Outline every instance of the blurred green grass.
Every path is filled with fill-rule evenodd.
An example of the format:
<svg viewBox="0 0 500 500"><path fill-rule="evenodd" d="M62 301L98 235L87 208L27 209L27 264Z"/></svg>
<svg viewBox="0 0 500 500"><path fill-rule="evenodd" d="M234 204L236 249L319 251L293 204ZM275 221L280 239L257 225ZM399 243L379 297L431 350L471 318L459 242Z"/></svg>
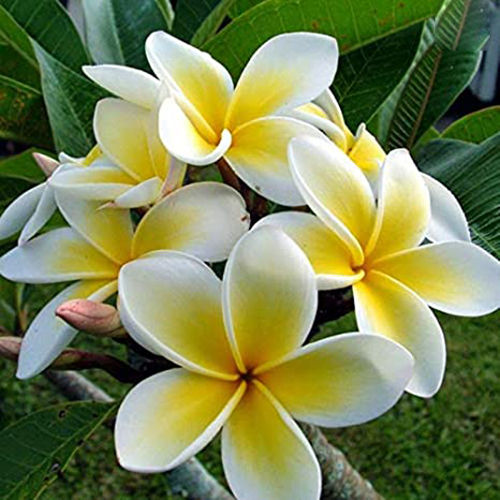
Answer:
<svg viewBox="0 0 500 500"><path fill-rule="evenodd" d="M446 334L448 349L448 367L443 387L436 397L428 401L405 395L395 408L376 421L362 426L326 432L332 443L344 451L353 465L365 475L386 498L401 500L445 500L470 499L495 500L500 496L500 312L484 318L454 318L438 315ZM120 470L116 463L111 432L103 427L78 453L56 483L41 496L42 500L72 499L77 500L153 500L158 499L181 500L170 493L164 475L139 475ZM14 377L14 365L0 360L2 375L0 382L0 427L32 411L64 400L41 375L30 381L17 381ZM221 478L219 446L216 442L200 454L200 458L212 473ZM117 398L128 390L102 373L86 372L89 376ZM353 316L349 315L336 323L325 326L321 334L331 334L355 330ZM80 334L78 343L88 348L96 347L93 341ZM112 349L119 353L120 348L113 344Z"/></svg>

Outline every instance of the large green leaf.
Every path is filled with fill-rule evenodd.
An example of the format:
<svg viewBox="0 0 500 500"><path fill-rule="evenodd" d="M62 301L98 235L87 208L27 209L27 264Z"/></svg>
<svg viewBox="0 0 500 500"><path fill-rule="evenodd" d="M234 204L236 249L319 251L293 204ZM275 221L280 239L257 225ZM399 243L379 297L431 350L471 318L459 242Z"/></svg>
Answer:
<svg viewBox="0 0 500 500"><path fill-rule="evenodd" d="M85 48L73 23L61 3L56 0L0 0L0 4L10 15L26 32L29 36L54 57L70 68L77 70L83 65L89 62Z"/></svg>
<svg viewBox="0 0 500 500"><path fill-rule="evenodd" d="M85 19L87 42L91 55L96 63L111 63L125 65L145 70L149 70L144 48L144 44L147 37L151 32L159 30L165 31L168 27L163 16L162 11L155 0L83 0Z"/></svg>
<svg viewBox="0 0 500 500"><path fill-rule="evenodd" d="M0 497L4 500L34 500L55 480L68 463L78 449L92 434L115 410L116 405L90 402L79 402L56 405L31 414L0 431Z"/></svg>
<svg viewBox="0 0 500 500"><path fill-rule="evenodd" d="M458 120L448 127L442 134L442 138L461 140L478 144L495 134L500 130L500 106L493 106L488 108L472 113Z"/></svg>
<svg viewBox="0 0 500 500"><path fill-rule="evenodd" d="M35 44L35 52L41 68L43 93L57 151L64 151L70 155L83 156L92 148L95 142L93 137L92 124L94 109L97 101L107 95L105 91L58 61L39 46Z"/></svg>
<svg viewBox="0 0 500 500"><path fill-rule="evenodd" d="M422 39L416 60L402 83L392 94L379 118L379 137L388 149L399 147L412 147L423 133L443 115L456 98L469 83L477 69L480 58L480 51L487 38L486 0L448 0L434 22L428 23L425 35Z"/></svg>
<svg viewBox="0 0 500 500"><path fill-rule="evenodd" d="M197 30L203 22L217 6L222 0L178 0L175 11L175 15L172 29L172 33L177 37L189 42Z"/></svg>
<svg viewBox="0 0 500 500"><path fill-rule="evenodd" d="M365 46L357 50L341 56L338 71L333 84L333 90L342 108L347 123L353 130L362 122L367 122L373 115L401 80L408 69L414 57L422 29L422 24L406 29Z"/></svg>
<svg viewBox="0 0 500 500"><path fill-rule="evenodd" d="M246 11L258 4L263 2L265 0L235 0L229 11L229 16L233 19L241 15Z"/></svg>
<svg viewBox="0 0 500 500"><path fill-rule="evenodd" d="M25 31L21 28L4 7L0 3L0 38L3 43L9 45L17 53L19 57L23 59L25 63L30 65L37 71L38 66L34 52L29 38ZM2 67L4 64L2 61Z"/></svg>
<svg viewBox="0 0 500 500"><path fill-rule="evenodd" d="M8 77L28 85L36 89L40 89L40 76L38 66L34 66L26 59L22 58L12 45L0 42L0 75Z"/></svg>
<svg viewBox="0 0 500 500"><path fill-rule="evenodd" d="M500 194L500 132L479 145L470 144L455 140L436 140L431 142L422 149L417 157L419 167L444 183L456 196L463 208L469 222L473 240L500 259L500 212L499 208Z"/></svg>
<svg viewBox="0 0 500 500"><path fill-rule="evenodd" d="M4 139L8 139L49 148L52 146L51 135L42 95L39 90L12 79L5 76L0 76L0 95L3 97L0 100L0 138Z"/></svg>
<svg viewBox="0 0 500 500"><path fill-rule="evenodd" d="M214 35L222 24L235 0L220 0L217 5L204 20L193 35L191 39L191 43L196 46L201 46Z"/></svg>
<svg viewBox="0 0 500 500"><path fill-rule="evenodd" d="M225 65L236 78L252 54L261 44L273 36L283 32L302 31L315 31L335 36L339 42L341 53L346 53L417 23L436 14L443 0L423 0L416 2L403 2L399 0L379 0L376 4L371 0L346 0L335 2L328 0L267 0L246 11L227 26L205 44L204 48Z"/></svg>

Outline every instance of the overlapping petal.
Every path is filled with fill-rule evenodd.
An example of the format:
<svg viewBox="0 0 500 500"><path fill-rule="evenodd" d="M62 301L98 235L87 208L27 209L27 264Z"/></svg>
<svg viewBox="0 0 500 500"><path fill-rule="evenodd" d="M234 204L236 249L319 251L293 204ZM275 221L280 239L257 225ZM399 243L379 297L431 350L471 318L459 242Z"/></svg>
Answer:
<svg viewBox="0 0 500 500"><path fill-rule="evenodd" d="M75 168L66 170L60 173L51 180L52 187L56 189L67 189L76 197L91 200L112 200L124 193L136 184L136 180L131 177L124 171L120 168L111 166L98 166L100 167L80 168Z"/></svg>
<svg viewBox="0 0 500 500"><path fill-rule="evenodd" d="M363 258L362 246L367 242L371 232L375 218L375 202L371 188L367 180L360 170L338 147L326 140L314 138L299 138L291 142L289 149L289 158L292 171L298 187L305 200L318 217L340 237L350 249L353 256L354 265L362 264Z"/></svg>
<svg viewBox="0 0 500 500"><path fill-rule="evenodd" d="M228 382L195 374L183 369L173 369L150 377L134 387L124 400L118 413L115 430L115 440L118 459L121 465L129 470L140 472L160 472L174 468L197 453L213 439L240 400L245 390L246 382Z"/></svg>
<svg viewBox="0 0 500 500"><path fill-rule="evenodd" d="M279 403L262 384L255 382L250 384L242 400L229 419L222 432L222 457L225 474L229 484L237 498L248 500L278 499L297 500L319 500L321 488L321 475L318 463L310 445L296 424Z"/></svg>
<svg viewBox="0 0 500 500"><path fill-rule="evenodd" d="M312 325L317 307L317 295L314 272L307 258L297 245L282 230L269 226L264 226L254 230L239 240L230 256L226 266L223 284L224 321L240 370L251 369L295 350L302 344Z"/></svg>
<svg viewBox="0 0 500 500"><path fill-rule="evenodd" d="M338 58L338 49L336 39L325 35L305 32L284 34L273 37L261 46L253 55L243 71L235 89L226 120L226 127L233 131L243 124L255 119L279 113L309 102L331 85L337 68Z"/></svg>
<svg viewBox="0 0 500 500"><path fill-rule="evenodd" d="M170 251L155 253L127 264L121 270L119 280L120 309L122 320L127 330L135 340L149 349L168 358L186 368L196 372L224 379L236 379L236 369L223 325L221 299L221 283L214 273L201 261L186 254Z"/></svg>
<svg viewBox="0 0 500 500"><path fill-rule="evenodd" d="M163 183L161 179L157 177L152 177L132 187L115 198L113 205L119 208L131 208L147 206L154 203L159 198Z"/></svg>
<svg viewBox="0 0 500 500"><path fill-rule="evenodd" d="M103 301L116 292L116 281L104 280L86 280L74 284L64 290L54 297L39 313L31 323L23 339L20 352L16 377L23 379L31 378L41 372L51 364L71 342L78 332L62 320L56 316L55 311L63 303L72 299L83 298L98 301Z"/></svg>
<svg viewBox="0 0 500 500"><path fill-rule="evenodd" d="M353 286L356 316L359 329L364 332L371 332L381 334L401 344L408 349L415 359L414 374L406 390L416 395L424 397L430 397L436 393L440 387L443 379L446 359L446 350L443 334L439 324L428 306L411 290L391 277L376 271L372 271L360 282Z"/></svg>
<svg viewBox="0 0 500 500"><path fill-rule="evenodd" d="M420 244L425 236L430 218L430 204L429 193L422 176L413 161L408 151L404 149L398 149L390 152L387 156L383 166L380 182L376 223L366 249L371 261L398 251L414 247Z"/></svg>
<svg viewBox="0 0 500 500"><path fill-rule="evenodd" d="M165 100L160 109L159 122L159 132L161 140L170 153L180 160L193 165L207 165L216 161L224 155L231 145L232 139L230 132L223 129L219 142L210 141L205 138L175 101L171 98Z"/></svg>
<svg viewBox="0 0 500 500"><path fill-rule="evenodd" d="M321 138L322 134L312 126L292 118L280 117L269 117L255 120L242 126L233 134L231 148L225 153L225 158L236 173L253 189L267 198L277 203L288 206L304 205L304 201L294 182L287 159L287 148L291 139L298 136L309 136Z"/></svg>
<svg viewBox="0 0 500 500"><path fill-rule="evenodd" d="M161 82L152 76L145 72L131 67L107 64L92 66L83 66L82 71L93 81L113 94L125 100L147 109L152 109L155 107L161 86Z"/></svg>
<svg viewBox="0 0 500 500"><path fill-rule="evenodd" d="M103 204L99 201L92 201L75 198L65 189L56 190L56 198L57 204L66 221L99 251L110 259L119 264L126 262L130 257L133 229L129 211L110 208L100 208Z"/></svg>
<svg viewBox="0 0 500 500"><path fill-rule="evenodd" d="M465 215L458 201L453 194L441 183L429 175L422 174L429 192L431 208L431 218L426 236L432 241L440 242L453 240L466 241L471 241L468 225Z"/></svg>
<svg viewBox="0 0 500 500"><path fill-rule="evenodd" d="M346 246L333 231L324 224L314 215L301 212L280 212L263 218L253 227L258 227L262 225L269 225L279 227L298 244L308 257L317 276L317 284L319 289L331 289L347 287L356 282L364 276L364 271L354 271L351 266L351 254Z"/></svg>
<svg viewBox="0 0 500 500"><path fill-rule="evenodd" d="M33 214L47 186L45 182L26 191L12 202L3 212L0 217L0 240L12 236L23 228Z"/></svg>
<svg viewBox="0 0 500 500"><path fill-rule="evenodd" d="M224 124L224 118L233 90L233 81L225 68L208 54L164 32L155 32L149 36L146 42L146 52L150 65L158 77L166 82L172 90L183 95L188 102L199 112L210 126L215 134L221 134Z"/></svg>
<svg viewBox="0 0 500 500"><path fill-rule="evenodd" d="M132 255L139 256L154 250L176 250L186 252L205 261L220 261L226 259L234 245L249 227L249 216L245 209L245 202L236 190L220 183L204 182L186 186L173 192L149 211L139 224L134 235Z"/></svg>
<svg viewBox="0 0 500 500"><path fill-rule="evenodd" d="M308 345L284 359L277 365L259 374L259 378L270 390L293 417L299 420L322 426L337 427L360 424L378 417L394 405L402 394L412 375L413 361L411 354L395 342L377 335L352 333L334 336Z"/></svg>
<svg viewBox="0 0 500 500"><path fill-rule="evenodd" d="M377 181L380 169L385 159L386 155L384 151L374 136L367 130L365 125L361 124L356 134L352 147L349 152L349 156L354 163L358 166L373 184Z"/></svg>
<svg viewBox="0 0 500 500"><path fill-rule="evenodd" d="M103 152L115 163L122 168L125 172L138 181L145 180L156 175L149 152L148 133L148 122L150 118L150 112L142 107L119 99L111 98L105 98L97 104L94 117L94 132L98 143Z"/></svg>
<svg viewBox="0 0 500 500"><path fill-rule="evenodd" d="M68 281L80 279L92 279L115 278L118 273L118 266L112 261L98 251L72 228L59 228L39 236L21 246L16 247L0 258L0 274L13 281L28 283L50 283Z"/></svg>
<svg viewBox="0 0 500 500"><path fill-rule="evenodd" d="M397 253L376 263L377 269L393 277L413 290L432 307L450 314L468 316L477 316L491 313L500 307L500 262L478 246L465 242L451 241L427 245Z"/></svg>

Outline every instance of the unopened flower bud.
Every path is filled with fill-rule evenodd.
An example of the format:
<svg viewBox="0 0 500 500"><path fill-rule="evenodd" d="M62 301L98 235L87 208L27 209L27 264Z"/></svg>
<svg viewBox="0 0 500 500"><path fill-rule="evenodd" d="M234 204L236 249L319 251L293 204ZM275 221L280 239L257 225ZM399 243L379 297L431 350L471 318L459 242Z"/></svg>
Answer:
<svg viewBox="0 0 500 500"><path fill-rule="evenodd" d="M56 309L56 315L75 328L82 331L101 336L111 337L124 336L124 331L122 327L117 309L110 305L83 299L74 299L63 303Z"/></svg>
<svg viewBox="0 0 500 500"><path fill-rule="evenodd" d="M21 346L22 339L20 337L8 336L0 337L0 356L13 361L17 361L19 354Z"/></svg>
<svg viewBox="0 0 500 500"><path fill-rule="evenodd" d="M58 161L43 154L35 152L33 153L33 157L37 164L47 177L50 177L59 165Z"/></svg>

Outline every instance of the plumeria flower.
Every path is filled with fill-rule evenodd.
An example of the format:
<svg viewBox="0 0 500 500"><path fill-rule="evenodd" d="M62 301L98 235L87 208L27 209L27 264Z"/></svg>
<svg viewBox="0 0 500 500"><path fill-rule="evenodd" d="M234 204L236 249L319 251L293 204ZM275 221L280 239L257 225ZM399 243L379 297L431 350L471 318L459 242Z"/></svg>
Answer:
<svg viewBox="0 0 500 500"><path fill-rule="evenodd" d="M95 146L85 158L73 158L63 153L59 157L59 162L45 155L38 153L34 153L34 159L47 177L46 181L26 191L11 203L0 216L0 240L14 235L19 232L18 244L22 245L30 239L45 225L56 211L56 204L53 186L55 179L65 171L78 167L94 166L104 164L110 164L99 149Z"/></svg>
<svg viewBox="0 0 500 500"><path fill-rule="evenodd" d="M237 243L230 256L222 282L202 261L188 255L169 251L160 252L123 266L120 275L120 312L124 325L134 339L153 352L177 363L181 367L156 374L137 385L125 398L118 412L115 431L115 442L119 462L127 469L139 472L158 472L175 468L206 446L222 428L222 458L227 481L239 500L319 500L321 488L320 468L310 445L293 419L328 427L355 425L376 418L395 404L411 376L413 359L405 348L381 336L353 333L340 335L301 347L313 322L317 307L317 294L313 269L300 248L279 229L265 227L247 234Z"/></svg>
<svg viewBox="0 0 500 500"><path fill-rule="evenodd" d="M129 261L142 258L159 249L171 249L189 253L209 262L225 260L235 242L248 228L248 218L242 198L234 189L219 183L206 182L190 185L173 192L147 212L134 231L128 210L119 210L111 208L99 209L99 202L76 199L64 190L55 190L58 207L70 226L50 231L7 253L0 260L0 274L10 280L33 284L78 281L64 290L45 306L31 324L23 340L19 361L17 376L22 379L32 377L48 367L51 363L73 339L77 332L54 314L56 310L63 302L78 298L103 301L115 293L120 267Z"/></svg>
<svg viewBox="0 0 500 500"><path fill-rule="evenodd" d="M94 133L99 147L112 162L111 166L89 169L73 169L58 176L54 182L55 186L71 189L75 196L91 199L108 201L110 206L117 208L133 208L153 204L175 189L182 185L186 169L186 165L168 154L158 136L158 107L154 101L161 94L160 83L146 73L128 68L118 67L115 72L133 75L141 83L150 79L158 82L158 88L145 84L142 99L135 99L136 102L128 102L122 99L108 98L101 100L96 106L94 118ZM108 66L87 67L86 73L96 78L109 71ZM147 100L148 92L152 93Z"/></svg>
<svg viewBox="0 0 500 500"><path fill-rule="evenodd" d="M278 115L312 100L331 84L337 67L338 51L336 40L324 35L309 33L293 33L276 36L265 43L255 52L243 71L235 88L227 70L209 55L163 32L154 32L146 40L146 50L149 62L156 76L168 86L171 97L166 99L161 106L159 120L160 137L168 150L179 159L193 165L208 165L224 158L237 175L257 192L277 203L293 206L304 203L293 181L288 166L286 148L291 138L301 134L320 135L317 129L293 118Z"/></svg>
<svg viewBox="0 0 500 500"><path fill-rule="evenodd" d="M321 96L312 102L291 111L290 116L303 120L314 125L325 132L329 137L363 172L377 195L382 168L386 155L376 139L366 128L365 124L360 125L354 136L345 123L340 106L330 90L326 90ZM429 191L431 203L431 216L426 237L434 242L455 240L471 242L467 221L459 203L451 191L430 175L421 173Z"/></svg>
<svg viewBox="0 0 500 500"><path fill-rule="evenodd" d="M319 289L333 289L353 286L357 323L361 330L381 333L405 346L415 357L415 372L407 391L420 396L431 396L440 388L445 368L445 343L439 324L428 306L454 315L477 316L492 312L500 306L500 263L481 248L468 242L453 241L422 245L430 218L429 193L423 178L405 149L395 150L388 154L382 168L379 197L377 202L366 178L361 171L340 149L324 139L300 138L290 144L291 167L298 186L314 214L283 212L266 217L259 223L279 226L299 244L308 256L316 272Z"/></svg>

